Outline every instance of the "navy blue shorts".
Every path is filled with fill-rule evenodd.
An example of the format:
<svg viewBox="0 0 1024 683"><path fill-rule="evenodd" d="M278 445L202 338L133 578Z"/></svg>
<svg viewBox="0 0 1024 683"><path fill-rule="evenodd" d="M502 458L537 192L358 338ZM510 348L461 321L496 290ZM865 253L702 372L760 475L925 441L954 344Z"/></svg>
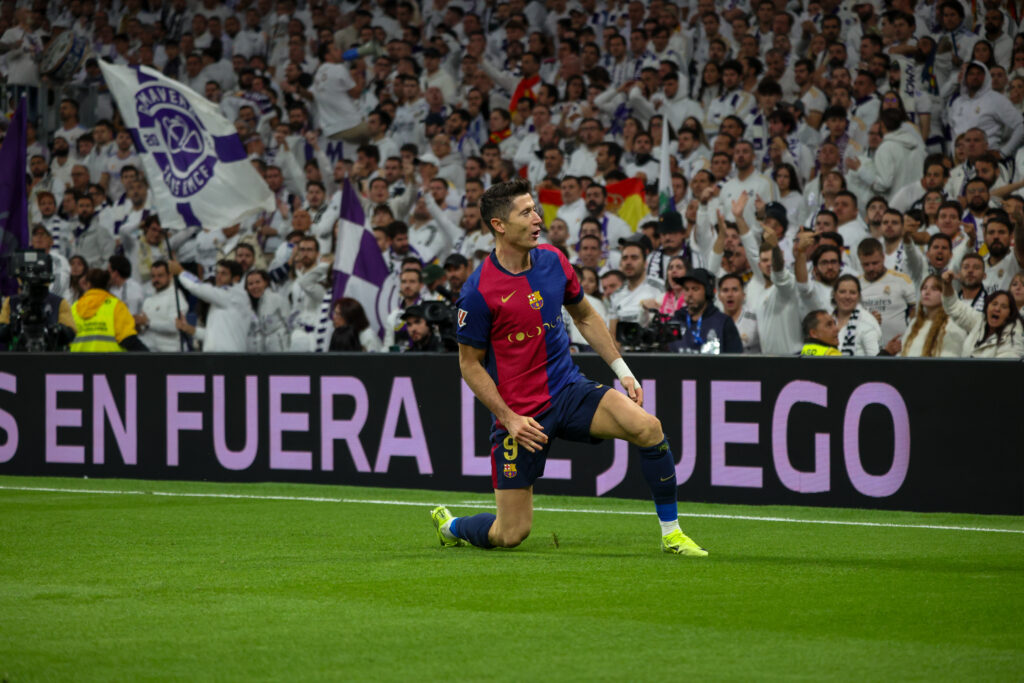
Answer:
<svg viewBox="0 0 1024 683"><path fill-rule="evenodd" d="M522 447L510 436L507 430L495 428L491 434L492 483L495 489L517 489L530 487L544 472L547 454L555 438L587 443L598 443L602 440L590 436L590 426L603 395L613 387L581 377L568 385L555 396L549 409L535 418L543 427L543 433L549 437L541 450L533 453Z"/></svg>

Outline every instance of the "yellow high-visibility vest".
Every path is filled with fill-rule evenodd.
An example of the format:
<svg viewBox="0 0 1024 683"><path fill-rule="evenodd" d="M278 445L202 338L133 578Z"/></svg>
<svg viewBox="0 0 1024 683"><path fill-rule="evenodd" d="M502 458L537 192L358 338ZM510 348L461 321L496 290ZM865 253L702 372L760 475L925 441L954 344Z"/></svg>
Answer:
<svg viewBox="0 0 1024 683"><path fill-rule="evenodd" d="M84 319L80 316L78 307L80 302L76 302L72 307L72 314L75 322L77 333L70 346L71 352L124 352L117 340L115 326L115 309L119 301L116 297L110 296L102 303L94 316L88 319Z"/></svg>
<svg viewBox="0 0 1024 683"><path fill-rule="evenodd" d="M815 343L805 343L802 348L800 356L842 356L842 353L836 348L828 345Z"/></svg>

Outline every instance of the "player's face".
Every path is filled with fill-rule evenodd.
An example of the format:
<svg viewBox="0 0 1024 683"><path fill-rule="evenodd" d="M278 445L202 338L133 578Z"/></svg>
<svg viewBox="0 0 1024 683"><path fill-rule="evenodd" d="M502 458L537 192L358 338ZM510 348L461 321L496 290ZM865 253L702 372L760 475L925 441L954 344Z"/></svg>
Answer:
<svg viewBox="0 0 1024 683"><path fill-rule="evenodd" d="M528 194L523 194L514 200L507 219L503 221L499 219L495 220L500 228L499 234L506 245L517 247L528 250L537 246L541 230L542 221L532 197Z"/></svg>

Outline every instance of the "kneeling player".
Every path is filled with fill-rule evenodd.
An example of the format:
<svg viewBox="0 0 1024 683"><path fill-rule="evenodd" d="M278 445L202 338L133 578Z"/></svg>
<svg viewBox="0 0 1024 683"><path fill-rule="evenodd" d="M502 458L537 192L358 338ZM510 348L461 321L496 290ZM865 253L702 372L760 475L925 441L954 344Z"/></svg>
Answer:
<svg viewBox="0 0 1024 683"><path fill-rule="evenodd" d="M560 251L548 245L538 245L541 221L527 181L518 179L493 185L480 199L482 219L495 235L495 249L461 288L458 339L462 374L469 387L496 418L491 437L492 476L498 515L487 513L455 518L444 506L431 511L441 545L456 546L466 541L479 547L513 547L521 543L531 530L533 484L542 473L553 436L592 443L611 438L623 439L640 447L643 473L651 489L662 528L662 547L665 552L702 557L708 554L684 534L678 524L674 459L659 420L642 409L642 390L618 352L603 320L585 299L574 270ZM560 318L563 303L588 343L613 369L630 397L584 378L570 357L568 336Z"/></svg>

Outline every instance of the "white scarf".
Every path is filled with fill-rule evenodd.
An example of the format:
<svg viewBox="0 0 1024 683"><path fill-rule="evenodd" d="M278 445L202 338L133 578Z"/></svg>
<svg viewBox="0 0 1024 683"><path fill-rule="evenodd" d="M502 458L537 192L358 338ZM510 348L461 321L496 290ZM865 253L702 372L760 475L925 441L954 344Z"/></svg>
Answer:
<svg viewBox="0 0 1024 683"><path fill-rule="evenodd" d="M840 331L840 345L839 349L844 356L853 356L855 351L860 313L861 312L860 305L852 311L852 312L845 326Z"/></svg>

